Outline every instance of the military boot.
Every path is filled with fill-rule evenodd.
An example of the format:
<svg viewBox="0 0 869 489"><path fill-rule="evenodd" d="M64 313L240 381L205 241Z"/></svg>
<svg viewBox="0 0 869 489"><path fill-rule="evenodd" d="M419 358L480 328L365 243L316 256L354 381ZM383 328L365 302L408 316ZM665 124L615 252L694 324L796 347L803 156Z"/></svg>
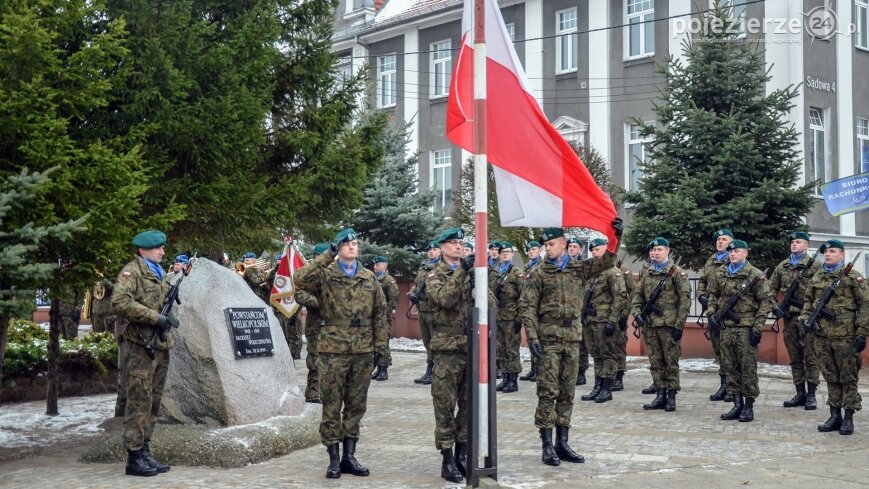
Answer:
<svg viewBox="0 0 869 489"><path fill-rule="evenodd" d="M369 476L369 469L359 464L355 457L356 440L351 438L345 438L343 445L344 450L340 465L340 469L341 473L347 473L358 476Z"/></svg>
<svg viewBox="0 0 869 489"><path fill-rule="evenodd" d="M463 476L457 467L451 448L441 450L442 458L441 477L446 480L452 482L460 482L463 480Z"/></svg>
<svg viewBox="0 0 869 489"><path fill-rule="evenodd" d="M336 479L341 477L340 460L340 451L338 443L327 446L327 451L329 455L329 464L326 473L326 478L331 478Z"/></svg>
<svg viewBox="0 0 869 489"><path fill-rule="evenodd" d="M509 374L501 374L500 376L495 378L501 378L501 381L497 384L496 389L498 391L503 391L505 387L509 382Z"/></svg>
<svg viewBox="0 0 869 489"><path fill-rule="evenodd" d="M726 375L719 375L720 379L720 385L717 391L713 394L709 396L710 401L720 401L724 400L727 393L726 390Z"/></svg>
<svg viewBox="0 0 869 489"><path fill-rule="evenodd" d="M624 371L618 371L610 389L612 392L621 391L625 388L623 384Z"/></svg>
<svg viewBox="0 0 869 489"><path fill-rule="evenodd" d="M427 385L431 384L432 378L433 363L428 361L426 371L423 376L419 378L414 380L414 383L418 384Z"/></svg>
<svg viewBox="0 0 869 489"><path fill-rule="evenodd" d="M816 392L817 384L809 382L807 384L807 390L805 404L805 410L816 410L817 408Z"/></svg>
<svg viewBox="0 0 869 489"><path fill-rule="evenodd" d="M794 407L805 406L807 398L805 386L805 383L801 383L799 384L795 384L796 393L794 397L791 399L783 402L783 407L789 408Z"/></svg>
<svg viewBox="0 0 869 489"><path fill-rule="evenodd" d="M652 394L656 394L657 393L657 389L654 383L653 383L648 387L641 390L642 394L646 394L647 395Z"/></svg>
<svg viewBox="0 0 869 489"><path fill-rule="evenodd" d="M653 410L660 409L664 408L666 404L666 400L665 396L666 392L666 389L658 389L656 392L656 396L654 400L649 403L643 405L643 410Z"/></svg>
<svg viewBox="0 0 869 489"><path fill-rule="evenodd" d="M667 412L671 412L676 410L676 397L677 389L667 389L665 394L666 398L664 409Z"/></svg>
<svg viewBox="0 0 869 489"><path fill-rule="evenodd" d="M569 462L576 463L584 463L584 457L574 452L572 448L568 444L569 427L563 426L556 426L556 433L555 452L559 459Z"/></svg>
<svg viewBox="0 0 869 489"><path fill-rule="evenodd" d="M742 411L743 407L743 400L741 394L736 394L738 395L733 395L733 407L726 413L721 414L720 417L723 420L733 420L738 419Z"/></svg>
<svg viewBox="0 0 869 489"><path fill-rule="evenodd" d="M532 359L531 366L527 374L519 377L519 380L528 381L532 381L532 382L536 381L537 377L538 369L538 364L536 360Z"/></svg>
<svg viewBox="0 0 869 489"><path fill-rule="evenodd" d="M455 446L455 462L456 466L463 477L467 477L467 444L462 442L457 442Z"/></svg>
<svg viewBox="0 0 869 489"><path fill-rule="evenodd" d="M151 466L143 456L142 449L137 450L128 450L128 460L125 469L125 474L127 475L148 477L157 475L159 473L157 469Z"/></svg>
<svg viewBox="0 0 869 489"><path fill-rule="evenodd" d="M600 391L594 399L595 403L603 403L612 400L612 389L613 379L603 379L602 382Z"/></svg>
<svg viewBox="0 0 869 489"><path fill-rule="evenodd" d="M502 392L505 393L512 393L518 391L518 385L517 381L518 377L518 373L510 373L504 375L507 376L508 380L507 384L503 387Z"/></svg>
<svg viewBox="0 0 869 489"><path fill-rule="evenodd" d="M552 439L552 428L540 428L540 435L542 442L542 462L547 465L554 466L558 466L561 462L553 446Z"/></svg>
<svg viewBox="0 0 869 489"><path fill-rule="evenodd" d="M753 407L754 401L755 399L751 397L745 397L742 410L739 415L738 420L740 422L750 422L754 420Z"/></svg>
<svg viewBox="0 0 869 489"><path fill-rule="evenodd" d="M149 441L145 441L143 445L142 452L142 456L150 466L154 468L160 473L164 473L170 471L170 465L161 463L156 460L150 452Z"/></svg>
<svg viewBox="0 0 869 489"><path fill-rule="evenodd" d="M377 378L380 374L382 367L379 365L378 364L373 372L372 371L371 378L372 380L376 380Z"/></svg>
<svg viewBox="0 0 869 489"><path fill-rule="evenodd" d="M844 417L838 432L842 435L849 435L853 434L854 430L853 419L853 415L855 411L852 409L844 409Z"/></svg>
<svg viewBox="0 0 869 489"><path fill-rule="evenodd" d="M586 369L580 369L577 378L576 384L574 384L578 386L587 384L586 374L585 376Z"/></svg>
<svg viewBox="0 0 869 489"><path fill-rule="evenodd" d="M841 407L836 407L830 406L830 413L831 415L825 423L817 427L818 431L823 432L829 432L836 431L840 429L843 423Z"/></svg>
<svg viewBox="0 0 869 489"><path fill-rule="evenodd" d="M379 371L376 377L374 377L374 380L379 381L384 381L388 380L388 367L386 366L381 366L383 367L379 367Z"/></svg>
<svg viewBox="0 0 869 489"><path fill-rule="evenodd" d="M591 401L595 399L601 391L603 379L596 376L594 386L592 391L585 395L581 396L581 401Z"/></svg>
<svg viewBox="0 0 869 489"><path fill-rule="evenodd" d="M500 362L496 362L496 379L501 379L503 376L502 367L501 369Z"/></svg>

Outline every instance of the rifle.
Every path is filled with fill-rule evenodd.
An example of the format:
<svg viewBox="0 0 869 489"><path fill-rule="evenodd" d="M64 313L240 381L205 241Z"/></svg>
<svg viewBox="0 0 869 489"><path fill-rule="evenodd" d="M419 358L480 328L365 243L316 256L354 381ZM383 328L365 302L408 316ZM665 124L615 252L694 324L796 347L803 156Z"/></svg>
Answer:
<svg viewBox="0 0 869 489"><path fill-rule="evenodd" d="M175 283L171 286L161 309L160 315L168 317L174 304L181 304L179 293L181 284L184 278L189 274L196 259L195 255L190 260L189 264L182 270L182 274ZM158 336L162 342L166 342L165 331L156 327L149 341L145 346L146 352L150 359L155 359L156 355L156 343ZM179 328L176 324L175 328Z"/></svg>
<svg viewBox="0 0 869 489"><path fill-rule="evenodd" d="M819 251L816 251L807 264L798 274L789 286L780 303L775 304L772 310L772 314L776 320L773 325L772 330L777 333L779 332L778 323L779 319L791 319L792 315L788 311L791 306L801 310L804 307L805 301L795 295L797 291L801 280L806 271L810 269L818 256Z"/></svg>
<svg viewBox="0 0 869 489"><path fill-rule="evenodd" d="M411 303L407 310L405 314L406 318L410 319L413 306L418 306L419 302L423 302L427 301L426 287L427 283L423 281L422 285L416 293L410 292L408 294L409 299Z"/></svg>
<svg viewBox="0 0 869 489"><path fill-rule="evenodd" d="M666 281L672 277L676 271L677 263L673 263L670 267L665 275L660 281L648 299L644 304L639 315L635 316L632 326L634 327L633 336L638 339L641 338L640 327L645 327L651 324L652 314L663 315L663 310L656 303L663 291Z"/></svg>
<svg viewBox="0 0 869 489"><path fill-rule="evenodd" d="M766 276L769 269L768 267L761 273L752 278L746 279L734 295L728 299L723 308L709 318L709 327L718 330L723 330L724 326L723 322L728 319L738 325L741 321L741 317L736 314L733 309L737 303L743 296L746 292L757 284L761 278Z"/></svg>
<svg viewBox="0 0 869 489"><path fill-rule="evenodd" d="M496 285L494 293L495 293L496 298L499 296L505 282L508 277L508 275L512 269L513 265L512 266L512 262L505 273L504 272Z"/></svg>
<svg viewBox="0 0 869 489"><path fill-rule="evenodd" d="M616 268L621 269L622 266L625 259L627 255L626 254L622 254L622 255L617 262L615 266Z"/></svg>
<svg viewBox="0 0 869 489"><path fill-rule="evenodd" d="M583 307L581 314L581 323L583 327L587 327L588 317L594 317L597 315L597 311L595 307L591 305L591 300L596 286L597 276L591 282L584 296Z"/></svg>
<svg viewBox="0 0 869 489"><path fill-rule="evenodd" d="M826 308L829 301L830 301L842 279L850 272L862 252L861 250L846 267L842 271L827 288L818 304L818 306L804 323L804 329L807 334L813 334L818 332L820 328L818 323L819 319L825 319L831 321L835 321L836 317L836 313Z"/></svg>

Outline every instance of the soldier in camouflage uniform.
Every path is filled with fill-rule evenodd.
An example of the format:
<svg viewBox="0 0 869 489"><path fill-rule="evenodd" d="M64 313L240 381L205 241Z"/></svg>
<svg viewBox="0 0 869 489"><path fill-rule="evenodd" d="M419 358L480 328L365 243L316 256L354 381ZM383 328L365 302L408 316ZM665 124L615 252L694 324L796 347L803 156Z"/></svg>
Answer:
<svg viewBox="0 0 869 489"><path fill-rule="evenodd" d="M384 296L373 272L364 268L356 259L358 252L357 236L353 228L347 228L337 234L332 245L332 253L326 252L295 275L295 287L316 297L323 319L317 346L319 355L317 368L320 376L320 394L323 406L320 428L321 441L327 448L330 460L326 478L339 478L343 472L359 476L369 476L369 470L357 462L354 455L360 432L360 423L367 407L367 395L373 366L388 349L387 312ZM339 461L339 444L343 439L343 454ZM333 260L333 252L339 260Z"/></svg>
<svg viewBox="0 0 869 489"><path fill-rule="evenodd" d="M410 301L417 306L420 333L427 356L427 366L426 371L421 377L414 380L416 384L428 385L432 383L433 357L430 347L430 343L434 321L433 317L434 307L426 300L425 278L438 262L441 252L437 243L433 241L428 244L427 253L427 258L421 265L415 278L413 286L409 293Z"/></svg>
<svg viewBox="0 0 869 489"><path fill-rule="evenodd" d="M93 299L91 309L93 331L98 332L112 331L114 319L111 308L111 299L114 285L112 281L104 278L93 287L92 294Z"/></svg>
<svg viewBox="0 0 869 489"><path fill-rule="evenodd" d="M63 338L67 340L72 340L78 337L78 331L83 303L83 299L82 294L77 290L69 288L62 289L58 298L59 302L59 321Z"/></svg>
<svg viewBox="0 0 869 489"><path fill-rule="evenodd" d="M819 250L824 256L824 264L812 278L806 290L804 307L797 322L804 325L807 334L813 333L815 350L819 356L820 367L828 388L828 403L830 407L830 418L817 429L822 432L830 432L838 430L841 435L850 435L854 432L853 413L861 409L861 397L858 391L858 377L861 366L861 354L866 346L866 337L869 332L869 308L863 276L851 268L842 278L825 308L835 314L835 320L820 315L816 325L806 324L811 314L820 307L823 296L832 283L847 270L845 262L845 249L842 242L834 239L824 243ZM841 412L844 407L844 418Z"/></svg>
<svg viewBox="0 0 869 489"><path fill-rule="evenodd" d="M614 255L608 252L602 257L581 261L572 261L566 253L567 243L562 228L548 228L541 235L540 240L545 246L547 260L532 272L521 299L520 309L522 321L526 328L530 351L541 362L537 386L538 403L535 415L535 425L539 429L542 442L542 463L549 465L560 465L561 460L576 463L584 463L584 458L573 451L568 444L569 432L574 400L576 378L579 370L579 342L582 337L582 328L579 317L582 304L582 289L585 283L613 265ZM621 236L621 220L617 219L613 224L617 236ZM552 433L553 425L556 429L556 442L553 448Z"/></svg>
<svg viewBox="0 0 869 489"><path fill-rule="evenodd" d="M587 283L583 293L583 311L587 313L583 318L583 336L594 360L595 385L592 391L582 396L581 400L601 403L612 400L612 386L616 376L619 356L618 349L619 343L616 335L620 318L626 317L629 300L625 287L622 272L615 266L604 271ZM606 254L608 239L594 239L590 243L592 257L597 258ZM586 298L590 298L589 302L585 302Z"/></svg>
<svg viewBox="0 0 869 489"><path fill-rule="evenodd" d="M319 375L317 367L318 352L317 354L319 332L322 326L322 317L317 299L312 295L302 290L296 289L294 296L296 302L306 308L305 335L307 342L306 366L308 371L305 393L306 402L313 403L320 403ZM325 252L330 249L330 245L326 243L321 243L314 246L312 262Z"/></svg>
<svg viewBox="0 0 869 489"><path fill-rule="evenodd" d="M149 443L157 420L169 363L169 349L173 346L172 326L179 326L175 317L161 315L160 311L170 287L159 264L163 257L166 238L164 233L152 230L140 233L133 238L132 243L136 251L135 259L126 264L119 275L112 297L112 308L119 318L128 322L123 334L126 351L126 408L123 435L123 441L128 454L125 474L139 476L152 476L169 470L169 466L156 461L150 453ZM155 355L152 360L145 347L157 330L163 333L157 336Z"/></svg>
<svg viewBox="0 0 869 489"><path fill-rule="evenodd" d="M576 383L577 386L584 385L587 383L586 372L589 366L589 360L590 354L584 334L579 346L580 350L579 351L579 372ZM567 253L571 260L578 261L582 259L582 246L577 238L571 237L567 239L568 246Z"/></svg>
<svg viewBox="0 0 869 489"><path fill-rule="evenodd" d="M721 266L708 282L709 305L707 311L710 329L720 329L720 348L727 378L727 391L733 398L733 408L720 416L724 420L732 420L738 418L740 422L751 422L754 418L753 407L754 401L759 394L757 371L757 353L764 325L772 307L772 299L769 289L769 284L763 272L750 264L747 259L749 248L748 243L742 240L733 240L728 246L730 263ZM749 285L756 276L760 278L750 289L746 289L743 295L731 310L741 319L737 322L724 318L720 324L714 324L713 316L745 285Z"/></svg>
<svg viewBox="0 0 869 489"><path fill-rule="evenodd" d="M464 258L468 256L469 255L474 253L473 246L469 241L465 241L463 246L462 253L462 258Z"/></svg>
<svg viewBox="0 0 869 489"><path fill-rule="evenodd" d="M490 276L490 289L494 292L497 302L497 311L496 356L502 367L502 381L497 385L496 390L506 393L516 392L518 388L518 376L521 371L521 362L519 354L521 322L518 318L518 305L522 287L521 268L513 265L513 253L512 243L505 241L500 241L500 256L501 264L493 270Z"/></svg>
<svg viewBox="0 0 869 489"><path fill-rule="evenodd" d="M813 337L804 335L802 325L797 320L801 308L788 305L782 310L777 303L773 308L773 316L783 320L784 342L789 355L793 380L797 394L791 399L783 403L783 407L792 407L805 406L806 411L817 409L816 389L820 381L820 372L817 358L813 348ZM821 268L821 263L817 261L813 262L810 269L806 269L811 259L807 252L810 238L808 233L801 231L791 234L791 255L776 267L770 278L770 290L774 297L784 296L799 274L803 273L793 298L801 302L813 275Z"/></svg>
<svg viewBox="0 0 869 489"><path fill-rule="evenodd" d="M493 267L497 267L500 263L500 245L499 241L494 241L488 244L488 251L489 255L487 259L487 264L491 273Z"/></svg>
<svg viewBox="0 0 869 489"><path fill-rule="evenodd" d="M537 241L531 241L526 244L525 249L528 259L524 270L520 276L522 280L523 291L531 272L542 262L541 251L542 245ZM519 377L519 380L536 382L539 370L539 365L536 359L532 355L531 362L531 366L527 374ZM526 335L527 338L527 330Z"/></svg>
<svg viewBox="0 0 869 489"><path fill-rule="evenodd" d="M647 243L651 259L648 266L643 272L632 299L631 312L641 325L650 363L650 368L656 390L656 398L642 407L647 410L663 409L669 412L676 410L676 392L680 390L679 375L679 360L681 353L681 339L690 306L690 284L684 271L675 264L671 263L669 241L661 236ZM657 287L666 276L663 287L655 304L663 311L662 315L651 314L644 325L641 312Z"/></svg>
<svg viewBox="0 0 869 489"><path fill-rule="evenodd" d="M377 280L383 291L387 305L388 329L390 340L393 336L392 331L392 325L397 305L399 293L399 288L395 280L388 272L388 258L384 256L374 256L374 270ZM383 381L388 380L388 368L392 363L391 353L387 347L386 352L372 374L372 379L378 381Z"/></svg>
<svg viewBox="0 0 869 489"><path fill-rule="evenodd" d="M704 310L708 309L709 297L707 292L708 282L721 266L729 263L729 254L727 247L733 239L733 233L728 229L721 229L712 234L715 241L716 251L706 262L698 280L696 295ZM732 402L732 398L726 388L726 378L724 364L720 352L720 332L716 332L709 329L710 337L716 361L719 366L718 371L720 379L719 389L708 398L712 401Z"/></svg>
<svg viewBox="0 0 869 489"><path fill-rule="evenodd" d="M637 285L638 274L634 274L628 267L622 266L620 269L624 277L625 287L628 299L626 308L624 310L624 315L618 319L618 329L615 335L616 339L618 357L618 361L616 377L612 384L611 391L616 392L624 389L623 380L626 369L626 349L628 341L627 333L628 319L632 297Z"/></svg>

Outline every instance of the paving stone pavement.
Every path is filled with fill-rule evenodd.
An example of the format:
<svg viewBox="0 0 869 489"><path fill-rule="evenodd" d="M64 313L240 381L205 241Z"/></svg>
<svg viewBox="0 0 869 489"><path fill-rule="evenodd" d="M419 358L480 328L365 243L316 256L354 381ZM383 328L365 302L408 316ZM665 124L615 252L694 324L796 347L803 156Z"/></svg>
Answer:
<svg viewBox="0 0 869 489"><path fill-rule="evenodd" d="M586 463L549 467L540 463L540 443L533 421L536 399L534 383L521 382L518 393L497 395L499 479L501 487L536 489L546 487L623 487L674 488L702 486L706 489L750 486L784 488L869 487L869 416L860 412L855 416L856 432L853 436L817 433L816 426L828 416L825 388L819 389L819 410L785 409L780 404L792 396L793 388L789 380L766 375L760 379L761 395L755 406L756 419L753 423L724 422L717 418L730 405L707 400L718 385L716 372L683 372L676 413L642 411L642 404L652 398L638 392L651 382L647 368L634 364L625 377L626 390L614 394L614 401L602 404L578 401L592 386L579 386L571 431L571 446L586 457ZM424 370L424 355L416 352L396 352L387 382L373 382L356 457L372 471L369 477L342 476L338 481L323 478L328 459L324 447L314 446L260 464L234 469L176 466L168 473L149 478L125 477L123 464L82 464L76 460L87 440L67 449L0 463L0 488L140 487L145 488L260 488L281 487L424 488L463 487L459 484L446 483L439 477L440 457L433 442L434 422L429 388L412 383ZM869 370L863 369L860 391L869 392ZM305 379L304 360L295 362L301 379Z"/></svg>

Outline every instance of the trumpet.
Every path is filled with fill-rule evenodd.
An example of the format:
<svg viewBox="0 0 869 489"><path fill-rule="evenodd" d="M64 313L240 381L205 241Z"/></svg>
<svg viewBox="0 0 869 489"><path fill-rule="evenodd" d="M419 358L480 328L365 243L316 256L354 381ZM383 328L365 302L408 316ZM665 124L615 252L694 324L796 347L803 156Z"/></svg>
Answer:
<svg viewBox="0 0 869 489"><path fill-rule="evenodd" d="M244 275L248 267L256 267L262 271L266 271L269 265L268 261L264 259L258 259L253 263L249 264L241 263L235 263L235 271L241 275Z"/></svg>

